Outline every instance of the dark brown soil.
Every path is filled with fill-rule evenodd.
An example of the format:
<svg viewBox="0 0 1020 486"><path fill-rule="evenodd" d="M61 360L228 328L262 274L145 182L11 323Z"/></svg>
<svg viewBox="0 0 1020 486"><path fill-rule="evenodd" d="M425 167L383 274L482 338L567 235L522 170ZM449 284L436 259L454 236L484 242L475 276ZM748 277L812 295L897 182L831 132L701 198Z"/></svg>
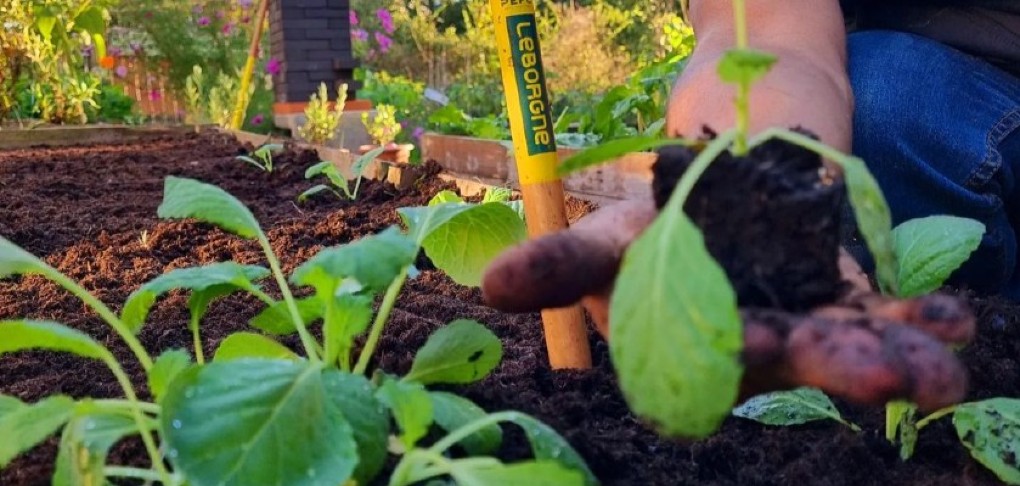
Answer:
<svg viewBox="0 0 1020 486"><path fill-rule="evenodd" d="M276 173L264 174L232 158L246 149L228 137L210 134L173 136L134 145L0 151L0 234L38 255L116 308L132 290L168 269L231 259L246 263L261 263L258 247L201 224L159 221L155 215L166 175L194 177L220 185L250 206L265 228L287 271L325 246L339 244L397 223L396 207L421 204L444 185L434 178L401 195L383 183L368 183L357 205L324 198L299 206L293 200L309 184L301 177L305 167L317 161L309 152L278 156ZM784 429L731 419L714 438L689 444L659 440L629 414L614 381L606 346L592 336L596 369L585 372L549 372L537 315L505 315L481 305L479 291L458 286L431 269L409 283L381 343L378 365L389 372L406 373L413 353L433 330L455 318L474 318L486 324L504 340L505 362L484 382L460 390L488 410L516 409L535 415L562 433L579 451L606 485L669 485L673 484L918 485L996 484L994 478L970 458L945 420L922 431L915 458L904 464L879 436L882 425L881 411L840 407L867 431L858 435L839 425L824 423ZM0 357L0 392L31 401L56 392L78 397L116 397L120 393L111 375L99 364L63 355L31 352ZM972 374L973 397L1020 396L1020 314L1017 307L987 300L974 300L982 324L978 340L961 353ZM123 358L137 386L143 387L142 375L116 337L75 299L39 277L0 282L0 319L23 317L55 319L92 334ZM140 338L151 352L188 347L186 296L174 295L157 304ZM203 325L204 349L210 354L226 334L243 329L261 305L253 299L236 295L214 304ZM55 439L23 455L0 474L0 486L48 485L56 450ZM146 458L139 444L130 441L116 448L111 463L145 465ZM511 433L501 455L509 460L527 453L521 434ZM576 217L591 207L575 203Z"/></svg>
<svg viewBox="0 0 1020 486"><path fill-rule="evenodd" d="M821 160L815 153L779 140L771 140L754 148L744 157L737 157L725 152L712 163L698 180L684 206L685 211L703 232L708 250L724 269L732 282L741 306L779 308L791 311L809 310L819 305L833 302L842 292L843 286L837 263L839 249L840 219L844 188L842 183L823 180L820 174ZM697 149L675 146L662 149L654 166L653 192L659 209L665 205L678 181L696 157Z"/></svg>

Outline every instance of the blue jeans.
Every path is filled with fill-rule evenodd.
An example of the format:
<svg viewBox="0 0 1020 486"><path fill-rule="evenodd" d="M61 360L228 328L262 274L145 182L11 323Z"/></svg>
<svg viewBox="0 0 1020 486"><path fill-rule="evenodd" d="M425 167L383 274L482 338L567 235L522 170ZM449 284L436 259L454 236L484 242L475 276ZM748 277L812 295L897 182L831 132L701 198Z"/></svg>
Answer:
<svg viewBox="0 0 1020 486"><path fill-rule="evenodd" d="M949 283L985 293L997 293L1020 300L1020 270L1018 266L1018 233L1020 222L1020 128L1020 80L980 60L933 41L908 34L883 31L853 33L849 39L849 73L856 101L853 152L865 160L882 188L892 211L894 225L913 218L942 214L973 218L985 224L987 230L981 245L968 262L955 273ZM847 240L847 247L870 268L870 261L860 244Z"/></svg>

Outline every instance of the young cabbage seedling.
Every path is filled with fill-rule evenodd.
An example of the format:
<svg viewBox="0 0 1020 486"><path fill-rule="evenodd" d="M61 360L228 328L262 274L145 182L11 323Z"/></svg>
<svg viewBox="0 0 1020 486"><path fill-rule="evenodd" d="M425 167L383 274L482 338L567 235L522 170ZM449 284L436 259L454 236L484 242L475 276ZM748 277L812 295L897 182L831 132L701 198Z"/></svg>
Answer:
<svg viewBox="0 0 1020 486"><path fill-rule="evenodd" d="M321 184L312 187L298 196L298 201L303 202L312 196L322 192L331 192L340 199L357 200L365 170L369 164L382 154L384 147L379 147L368 152L357 158L351 166L351 170L354 183L353 189L349 180L344 177L332 162L322 161L308 168L305 173L305 178L309 180L319 176L325 176L332 186Z"/></svg>
<svg viewBox="0 0 1020 486"><path fill-rule="evenodd" d="M280 144L264 144L250 155L245 155L237 156L236 159L258 167L266 172L270 173L274 170L273 161L273 154L284 147Z"/></svg>
<svg viewBox="0 0 1020 486"><path fill-rule="evenodd" d="M636 414L653 423L661 433L700 439L714 432L731 411L743 374L739 358L743 336L735 289L720 265L707 250L702 230L685 213L685 203L707 167L720 156L739 158L768 142L777 141L807 150L839 166L860 231L876 263L877 278L881 289L898 296L900 290L890 211L880 189L862 160L842 153L806 135L786 129L772 128L752 137L748 134L750 86L767 74L776 59L771 54L748 48L744 0L733 0L737 47L724 54L717 68L720 80L736 85L737 126L707 141L644 136L615 140L581 152L562 163L560 173L564 175L635 152L674 146L687 146L697 153L662 206L658 217L627 250L614 286L610 307L611 358L619 376L622 391ZM646 371L652 365L658 372L650 376Z"/></svg>
<svg viewBox="0 0 1020 486"><path fill-rule="evenodd" d="M166 180L164 200L158 211L161 217L195 219L262 244L271 269L227 262L171 271L142 286L130 295L119 317L69 279L8 241L0 238L0 277L18 274L42 274L74 293L107 320L142 362L155 403L141 402L121 366L106 348L82 333L53 322L0 321L0 354L32 349L69 352L106 363L120 383L128 400L79 400L57 395L31 405L0 395L0 435L10 439L0 450L0 467L63 427L55 484L89 484L118 476L171 485L345 484L350 481L368 485L384 466L388 449L407 457L391 484L406 484L420 477L485 478L493 483L513 482L523 475L567 485L597 484L586 465L563 438L533 418L513 411L489 415L466 399L425 387L473 383L486 377L500 362L503 348L495 335L476 321L458 320L434 333L417 354L409 373L402 378L377 370L371 380L364 376L382 329L425 237L468 211L441 204L412 213L409 235L395 227L349 244L323 250L292 272L291 282L315 290L308 298L295 299L264 233L249 209L222 189L193 180L173 177ZM158 297L174 290L189 290L190 327L194 336L196 364L184 350L168 350L153 361L136 339ZM210 364L204 361L198 329L210 302L235 292L248 292L269 305L250 323L265 333L238 332L221 341ZM490 456L502 442L501 421L521 425L532 444L536 460L505 464ZM152 461L152 470L106 465L107 451L123 437L140 434ZM352 374L353 342L369 328L374 297L385 290L383 301ZM254 283L273 274L284 300L277 302ZM304 357L271 337L299 333ZM434 426L451 433L426 449L420 443ZM444 454L455 444L472 456L455 460ZM321 343L309 333L309 324L322 320Z"/></svg>

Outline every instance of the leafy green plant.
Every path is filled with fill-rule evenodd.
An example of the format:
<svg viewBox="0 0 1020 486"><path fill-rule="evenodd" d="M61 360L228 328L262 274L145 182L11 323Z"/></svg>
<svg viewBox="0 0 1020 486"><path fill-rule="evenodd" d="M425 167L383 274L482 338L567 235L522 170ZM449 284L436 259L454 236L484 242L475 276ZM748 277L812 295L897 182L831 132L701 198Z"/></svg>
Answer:
<svg viewBox="0 0 1020 486"><path fill-rule="evenodd" d="M275 152L283 149L283 145L279 144L271 144L267 143L258 148L250 155L245 155L237 156L236 159L250 164L270 173L273 171L273 156Z"/></svg>
<svg viewBox="0 0 1020 486"><path fill-rule="evenodd" d="M860 231L874 259L879 287L884 293L904 297L921 295L938 288L979 244L985 228L976 220L939 216L908 221L893 229L890 211L882 193L863 161L839 152L809 137L782 129L770 129L748 138L749 115L748 100L751 84L767 72L776 59L769 54L747 48L746 23L743 0L734 0L737 47L724 55L718 67L720 79L737 85L737 125L708 144L646 136L615 140L584 151L563 163L561 173L576 171L630 153L676 144L697 145L700 151L655 222L627 251L611 302L611 356L619 374L621 387L632 409L667 434L701 438L716 430L735 394L741 373L736 354L740 346L740 328L733 291L718 265L706 251L700 232L683 213L683 203L699 176L711 161L728 148L738 156L767 140L778 139L806 148L840 166ZM901 441L901 457L910 457L920 428L951 413L960 438L974 457L1005 481L1020 484L1020 470L1010 458L1016 443L1018 400L999 398L949 407L915 422L916 407L904 402L890 403L887 412L887 438ZM768 394L736 408L734 414L767 423L782 425L821 419L843 421L824 394L813 389ZM661 371L652 376L644 372L650 365ZM698 350L693 353L675 353L675 349ZM673 275L697 276L678 281ZM670 251L683 246L683 253Z"/></svg>
<svg viewBox="0 0 1020 486"><path fill-rule="evenodd" d="M340 125L346 101L348 86L344 83L338 88L336 101L332 109L330 106L328 89L325 83L321 83L316 94L312 94L305 111L306 122L298 130L298 135L309 142L315 144L324 144L334 139Z"/></svg>
<svg viewBox="0 0 1020 486"><path fill-rule="evenodd" d="M385 147L378 147L362 155L352 163L351 170L354 183L353 188L349 182L331 161L323 161L308 168L305 173L305 178L310 179L320 176L325 176L331 185L319 184L305 191L298 196L298 201L303 202L314 195L324 192L330 192L341 199L346 198L353 201L357 199L366 167L385 151Z"/></svg>
<svg viewBox="0 0 1020 486"><path fill-rule="evenodd" d="M579 153L562 163L559 173L566 174L634 152L672 145L689 145L700 151L677 185L671 197L651 226L627 249L611 300L611 357L619 375L621 388L631 408L640 416L652 422L663 434L699 438L713 433L730 411L743 373L737 356L742 345L741 325L734 292L720 266L707 251L701 232L683 212L685 200L707 166L727 149L739 157L767 140L778 139L810 150L840 166L858 225L876 263L878 280L883 290L899 293L898 266L890 213L882 192L862 160L842 153L804 135L776 127L749 138L749 96L751 84L766 74L776 59L770 54L748 48L744 0L734 0L736 47L723 54L717 69L721 80L737 85L736 110L738 114L736 128L724 132L708 143L650 135L614 140ZM651 375L644 371L651 365L661 371ZM675 349L696 350L677 354ZM675 275L691 276L676 280ZM904 271L917 276L919 271Z"/></svg>
<svg viewBox="0 0 1020 486"><path fill-rule="evenodd" d="M378 145L384 146L394 142L398 134L401 132L402 128L396 117L396 108L392 105L383 104L377 106L374 115L370 117L368 112L362 114L362 120L372 140Z"/></svg>
<svg viewBox="0 0 1020 486"><path fill-rule="evenodd" d="M134 114L135 100L124 93L123 88L109 83L104 83L99 86L99 92L95 99L96 108L87 109L88 119L92 121L117 122L123 122Z"/></svg>
<svg viewBox="0 0 1020 486"><path fill-rule="evenodd" d="M72 353L104 362L115 375L127 398L98 400L53 396L32 404L0 395L0 431L6 439L0 449L0 466L60 430L62 434L54 483L85 484L110 478L129 478L171 485L245 485L273 483L293 485L368 483L382 470L389 451L402 456L389 482L398 486L446 476L464 484L512 483L525 477L557 484L596 484L586 464L562 437L532 417L516 412L486 413L466 399L426 387L471 383L482 379L498 365L503 351L497 336L476 321L456 320L433 334L417 353L409 373L401 378L377 369L370 378L365 375L384 326L423 242L458 211L444 204L409 212L407 234L396 227L345 245L326 248L296 268L287 280L263 230L248 208L220 188L190 179L169 177L158 213L163 218L196 220L260 244L270 268L226 262L174 270L142 286L129 296L119 316L78 284L4 238L0 238L0 277L30 274L45 276L78 297L105 320L128 346L146 373L154 404L140 400L122 365L105 346L77 330L52 322L22 320L0 322L0 354L37 349ZM163 294L188 290L196 363L187 351L173 348L153 359L137 339L151 308ZM236 292L246 292L268 304L250 323L261 332L240 332L223 339L210 363L205 362L198 328L210 302ZM535 459L506 464L489 456L502 442L501 422L519 425L532 445ZM106 453L121 439L140 434L150 458L151 469L106 465ZM304 353L298 354L275 339L297 333ZM283 298L277 302L258 282L271 276ZM430 446L422 442L433 426L448 433ZM289 284L311 288L312 295L296 300ZM309 325L321 320L321 341L309 333ZM354 341L367 331L367 339L356 357ZM458 459L448 453L456 445L469 455ZM373 320L373 300L385 293Z"/></svg>

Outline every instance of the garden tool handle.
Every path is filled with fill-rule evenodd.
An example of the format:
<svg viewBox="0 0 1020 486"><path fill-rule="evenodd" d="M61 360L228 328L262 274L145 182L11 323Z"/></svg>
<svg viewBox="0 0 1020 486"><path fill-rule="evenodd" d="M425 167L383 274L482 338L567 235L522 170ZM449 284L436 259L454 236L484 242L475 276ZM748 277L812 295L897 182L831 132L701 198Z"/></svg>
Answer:
<svg viewBox="0 0 1020 486"><path fill-rule="evenodd" d="M563 184L557 173L558 158L551 110L542 62L534 0L490 0L518 176L523 196L529 237L534 238L568 228ZM555 369L586 369L591 367L591 356L583 310L579 304L569 307L542 311L545 339L551 367Z"/></svg>

